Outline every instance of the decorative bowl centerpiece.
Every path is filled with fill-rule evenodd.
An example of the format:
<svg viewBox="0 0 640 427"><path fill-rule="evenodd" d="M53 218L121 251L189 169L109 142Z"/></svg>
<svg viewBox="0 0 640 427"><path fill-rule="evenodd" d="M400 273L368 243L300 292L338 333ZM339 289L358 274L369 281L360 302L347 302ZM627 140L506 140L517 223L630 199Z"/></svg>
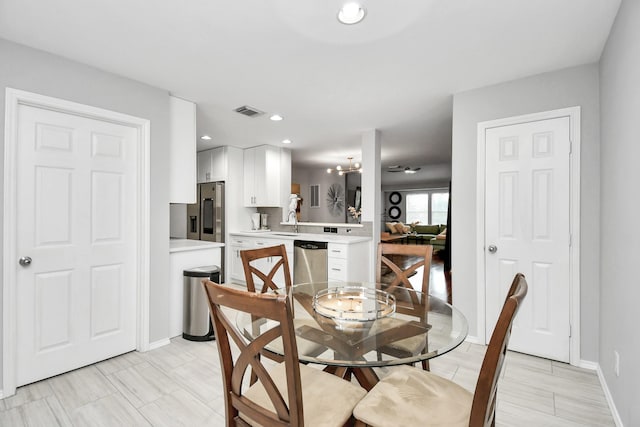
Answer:
<svg viewBox="0 0 640 427"><path fill-rule="evenodd" d="M320 290L316 293L313 299L313 307L316 313L326 317L338 320L355 321L370 321L387 316L395 312L396 302L394 296L384 291L362 287L334 287Z"/></svg>

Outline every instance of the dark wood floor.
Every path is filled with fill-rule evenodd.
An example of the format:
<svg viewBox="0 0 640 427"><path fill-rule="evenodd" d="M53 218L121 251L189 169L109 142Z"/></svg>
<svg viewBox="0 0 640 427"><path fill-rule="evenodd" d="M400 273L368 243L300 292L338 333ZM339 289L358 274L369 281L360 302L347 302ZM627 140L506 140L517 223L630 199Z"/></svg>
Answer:
<svg viewBox="0 0 640 427"><path fill-rule="evenodd" d="M448 301L450 304L452 301L452 289L451 272L444 272L444 261L436 254L434 254L431 265L430 276L430 294L439 298Z"/></svg>
<svg viewBox="0 0 640 427"><path fill-rule="evenodd" d="M436 297L447 301L451 303L452 297L451 274L444 271L444 261L437 253L432 256L430 275L430 294ZM400 268L405 269L417 261L414 257L393 256L393 262L397 264ZM411 283L416 290L420 290L421 288L423 270L421 267L416 274L409 279ZM383 267L382 282L391 282L393 279L393 274L387 269L387 273Z"/></svg>

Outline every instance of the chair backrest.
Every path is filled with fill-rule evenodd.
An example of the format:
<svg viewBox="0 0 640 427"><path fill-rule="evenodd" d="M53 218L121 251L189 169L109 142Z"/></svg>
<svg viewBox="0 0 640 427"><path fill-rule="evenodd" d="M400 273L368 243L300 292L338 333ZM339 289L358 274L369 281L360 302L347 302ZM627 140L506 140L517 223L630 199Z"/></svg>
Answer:
<svg viewBox="0 0 640 427"><path fill-rule="evenodd" d="M285 295L263 294L235 289L209 281L203 281L208 299L211 317L214 325L220 358L225 392L226 421L228 426L235 426L240 413L263 426L303 426L302 391L298 357L289 298ZM274 380L261 362L260 353L266 345L281 336L284 353L284 361L286 373L287 399L284 398L275 385ZM255 318L269 319L274 326L249 343L235 325L235 321L225 314L221 306L251 314ZM246 397L244 388L248 387L250 383L247 379L249 368L264 388L276 412L274 412ZM236 358L233 357L229 337L236 344L240 351Z"/></svg>
<svg viewBox="0 0 640 427"><path fill-rule="evenodd" d="M289 264L285 246L282 244L276 246L239 251L242 259L246 282L248 291L256 292L254 279L254 275L264 282L259 292L263 293L270 289L275 290L279 288L278 284L273 281L280 268L283 268L284 284L286 289L291 288L291 277ZM269 272L263 272L250 262L265 258L275 258L275 263Z"/></svg>
<svg viewBox="0 0 640 427"><path fill-rule="evenodd" d="M408 278L420 267L424 267L422 285L421 291L425 294L429 294L429 282L432 253L433 249L431 245L411 245L384 243L379 243L378 246L376 272L376 282L380 283L382 280L382 269L383 265L388 267L395 275L394 279L385 290L392 292L395 287L405 287L411 289L413 288ZM420 259L406 268L397 265L393 259L411 262L411 257L416 257Z"/></svg>
<svg viewBox="0 0 640 427"><path fill-rule="evenodd" d="M515 275L490 340L480 371L474 394L469 425L470 427L491 426L495 425L495 412L497 384L505 358L514 318L528 290L528 286L523 274L519 273Z"/></svg>

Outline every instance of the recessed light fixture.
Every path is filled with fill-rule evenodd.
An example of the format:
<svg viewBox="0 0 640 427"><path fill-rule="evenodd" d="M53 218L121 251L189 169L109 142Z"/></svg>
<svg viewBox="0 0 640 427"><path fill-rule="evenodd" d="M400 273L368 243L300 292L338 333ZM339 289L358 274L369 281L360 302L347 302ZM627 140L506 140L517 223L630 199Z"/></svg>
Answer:
<svg viewBox="0 0 640 427"><path fill-rule="evenodd" d="M281 141L283 142L281 143L286 144L290 144L293 142L289 139L285 139Z"/></svg>
<svg viewBox="0 0 640 427"><path fill-rule="evenodd" d="M272 114L274 115L270 116L270 120L275 121L282 121L283 119L283 117L278 114Z"/></svg>
<svg viewBox="0 0 640 427"><path fill-rule="evenodd" d="M208 135L203 135L199 138L202 140L211 140L212 138Z"/></svg>
<svg viewBox="0 0 640 427"><path fill-rule="evenodd" d="M339 11L337 17L340 22L346 25L356 24L363 20L366 14L365 8L358 3L354 2L348 2L343 5Z"/></svg>

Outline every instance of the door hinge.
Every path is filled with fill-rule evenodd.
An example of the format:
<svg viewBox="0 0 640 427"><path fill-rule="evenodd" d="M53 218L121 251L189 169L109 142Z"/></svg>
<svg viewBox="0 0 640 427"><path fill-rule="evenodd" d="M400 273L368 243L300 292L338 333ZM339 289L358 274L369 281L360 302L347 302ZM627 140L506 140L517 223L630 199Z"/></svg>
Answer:
<svg viewBox="0 0 640 427"><path fill-rule="evenodd" d="M568 241L569 243L569 247L573 246L572 245L572 235L573 234L569 233L569 237Z"/></svg>
<svg viewBox="0 0 640 427"><path fill-rule="evenodd" d="M569 328L569 336L571 339L572 335L572 326L570 323Z"/></svg>
<svg viewBox="0 0 640 427"><path fill-rule="evenodd" d="M572 154L572 146L573 144L571 139L569 142L569 154Z"/></svg>

